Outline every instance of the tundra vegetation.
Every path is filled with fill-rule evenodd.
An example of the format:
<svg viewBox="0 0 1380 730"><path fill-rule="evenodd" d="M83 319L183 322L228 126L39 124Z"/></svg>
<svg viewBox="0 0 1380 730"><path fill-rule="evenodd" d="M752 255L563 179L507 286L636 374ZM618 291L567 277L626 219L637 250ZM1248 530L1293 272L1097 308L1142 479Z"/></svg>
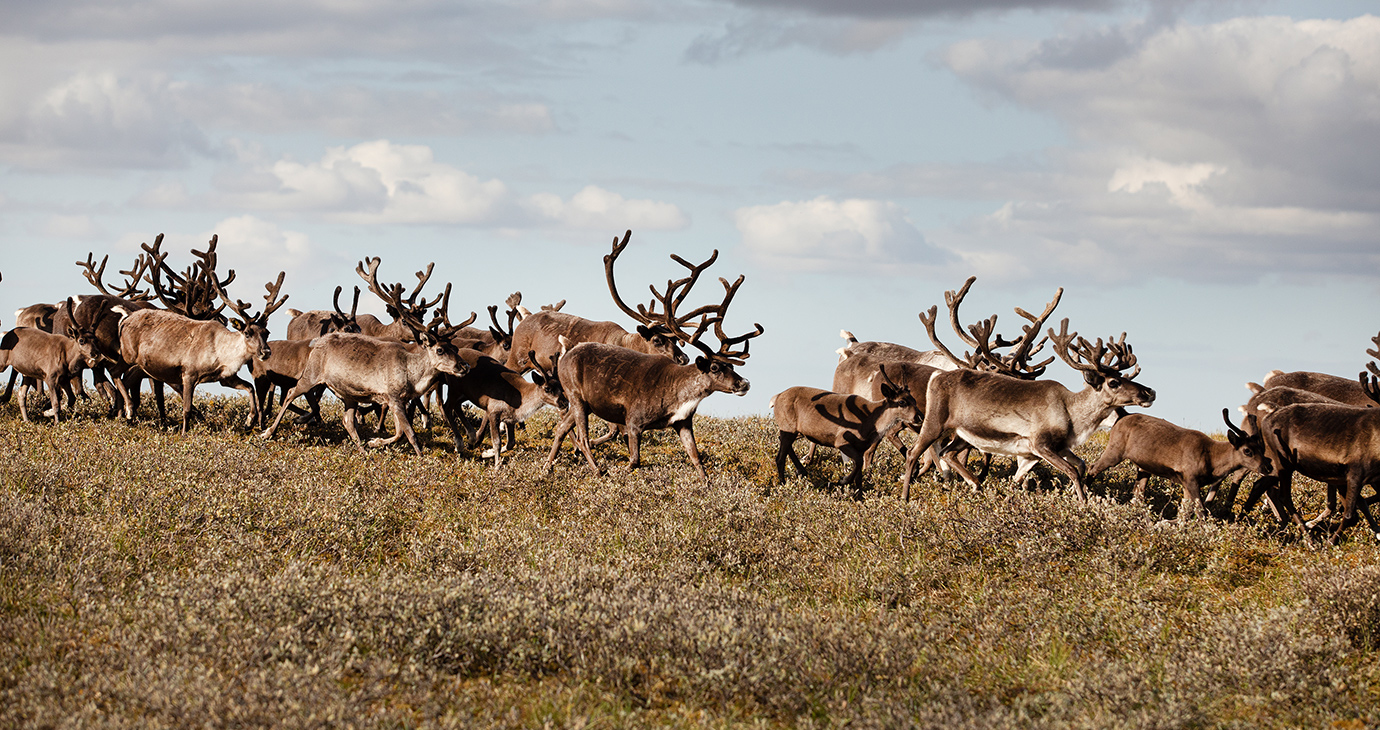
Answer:
<svg viewBox="0 0 1380 730"><path fill-rule="evenodd" d="M1165 520L1179 502L1178 486L1152 479L1146 506L1130 504L1136 469L1127 461L1089 482L1088 504L1063 488L1012 485L1013 463L999 458L981 490L918 479L907 504L897 499L903 456L879 448L864 501L820 486L847 473L837 458L818 458L805 476L774 487L777 432L770 418L698 419L695 431L709 468L707 483L688 467L675 433L646 434L640 470L628 470L619 441L599 446L612 470L597 477L568 446L552 474L543 468L555 411L535 415L501 470L482 458L453 454L449 429L421 430L422 456L397 447L359 454L342 431L339 402L326 399L327 418L265 441L242 432L247 399L200 395L206 426L189 435L102 418L100 401L83 401L63 423L23 423L13 402L0 406L0 727L933 727L1360 728L1380 724L1380 561L1368 532L1354 529L1338 547L1318 549L1259 509L1237 522ZM1294 487L1300 510L1320 510L1325 490L1300 478ZM1075 450L1091 464L1106 441L1102 434ZM1043 463L1035 471L1046 485L1054 473Z"/></svg>

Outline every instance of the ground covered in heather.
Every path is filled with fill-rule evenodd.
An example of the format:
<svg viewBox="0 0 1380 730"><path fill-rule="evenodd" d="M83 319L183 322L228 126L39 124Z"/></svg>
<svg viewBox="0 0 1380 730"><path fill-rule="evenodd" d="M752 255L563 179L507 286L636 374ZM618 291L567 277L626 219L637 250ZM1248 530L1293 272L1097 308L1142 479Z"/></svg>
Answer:
<svg viewBox="0 0 1380 730"><path fill-rule="evenodd" d="M1061 489L1017 490L1000 462L982 493L925 479L908 505L895 499L900 460L884 448L864 501L854 501L824 484L844 474L831 452L817 459L810 477L773 486L776 436L769 418L697 419L697 431L712 483L699 484L672 433L651 436L644 469L629 473L622 445L597 451L611 473L597 478L569 446L552 475L542 472L553 419L550 410L521 432L517 453L498 471L476 455L456 455L444 431L420 431L426 455L396 448L357 454L330 408L324 427L294 427L267 443L242 430L243 401L206 400L206 420L185 437L145 421L134 427L102 419L91 405L60 426L20 423L13 402L0 408L0 727L742 727L1366 727L1380 723L1380 567L1375 540L1359 528L1338 548L1317 547L1259 511L1237 523L1164 520L1178 499L1168 484L1153 483L1150 507L1127 504L1133 472L1125 465L1093 485L1098 498L1086 506ZM1299 484L1298 500L1307 511L1322 507L1318 485Z"/></svg>

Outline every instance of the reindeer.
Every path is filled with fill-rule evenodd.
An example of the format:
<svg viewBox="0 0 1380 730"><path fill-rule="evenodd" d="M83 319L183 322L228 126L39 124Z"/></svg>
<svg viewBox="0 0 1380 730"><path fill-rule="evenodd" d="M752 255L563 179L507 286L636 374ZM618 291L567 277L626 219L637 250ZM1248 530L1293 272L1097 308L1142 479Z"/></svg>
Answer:
<svg viewBox="0 0 1380 730"><path fill-rule="evenodd" d="M1253 416L1247 416L1255 433L1248 433L1231 422L1228 409L1223 408L1222 415L1228 429L1226 442L1218 441L1199 431L1181 427L1164 420L1143 414L1131 414L1119 419L1111 429L1106 449L1089 471L1087 478L1091 480L1125 460L1129 460L1138 468L1133 500L1144 504L1146 486L1151 475L1171 480L1181 485L1183 493L1179 514L1181 520L1192 514L1200 516L1209 512L1201 493L1202 487L1216 482L1236 471L1246 469L1265 475L1273 473L1273 464L1267 456Z"/></svg>
<svg viewBox="0 0 1380 730"><path fill-rule="evenodd" d="M852 464L851 473L842 483L852 484L855 497L861 497L863 471L873 450L880 441L906 426L919 429L924 411L907 389L896 384L886 372L886 364L877 366L883 381L877 384L882 398L878 400L802 386L789 388L772 397L770 403L779 431L779 445L776 462L778 482L784 484L786 459L790 458L799 474L805 475L805 468L793 449L794 440L802 436L815 444L837 448Z"/></svg>
<svg viewBox="0 0 1380 730"><path fill-rule="evenodd" d="M349 436L361 453L365 450L354 422L361 403L375 403L389 407L394 419L395 434L389 439L375 438L368 443L370 447L389 445L405 437L419 457L421 450L406 415L406 404L432 388L446 374L462 377L469 369L449 340L454 331L471 323L475 316L460 325L452 325L448 318L450 286L432 302L415 300L430 277L434 264L428 265L425 272L416 272L419 282L409 298L403 300L401 283L384 288L376 279L380 258L364 259L355 271L411 331L416 344L377 338L365 334L331 333L311 341L309 358L294 387L286 394L273 422L260 436L270 440L295 398L323 385L331 389L344 403L343 423ZM424 324L422 318L436 303L441 303L430 323Z"/></svg>
<svg viewBox="0 0 1380 730"><path fill-rule="evenodd" d="M1375 405L1355 380L1322 373L1305 371L1285 372L1275 369L1266 374L1262 380L1264 390L1279 387L1293 388L1318 394L1348 405L1367 408Z"/></svg>
<svg viewBox="0 0 1380 730"><path fill-rule="evenodd" d="M500 425L507 428L507 451L515 448L515 427L547 404L565 411L568 403L554 368L547 370L535 369L532 382L505 367L494 358L472 349L459 349L459 356L470 368L464 376L446 376L447 395L444 405L444 412L455 436L458 452L462 437L455 424L462 401L468 400L486 413L478 429L467 434L468 448L473 449L482 442L484 431L488 431L493 448L494 468L500 467L503 448L500 435Z"/></svg>
<svg viewBox="0 0 1380 730"><path fill-rule="evenodd" d="M150 260L146 254L140 254L130 270L119 272L126 277L125 284L113 290L106 287L103 276L108 260L108 254L96 267L93 254L89 252L86 261L77 261L86 279L99 291L100 295L82 296L60 308L54 315L54 327L77 340L79 346L88 347L96 354L96 365L92 367L94 388L110 403L107 417L114 418L122 410L133 412L137 405L123 402L122 390L107 379L107 371L117 380L131 369L120 356L119 323L123 316L113 309L120 306L126 311L154 308L149 291L139 288L141 277L145 276ZM130 377L137 395L137 383L142 377L136 374ZM164 235L158 234L154 248L160 246Z"/></svg>
<svg viewBox="0 0 1380 730"><path fill-rule="evenodd" d="M640 438L643 430L675 428L692 465L707 484L708 477L701 463L693 432L693 416L700 402L715 391L746 395L750 383L735 372L734 367L745 363L751 339L764 333L759 323L752 332L730 338L721 330L724 316L744 277L740 275L734 284L720 278L726 292L721 304L702 306L682 316L676 311L703 271L718 258L716 249L708 260L696 266L673 254L671 258L690 270L689 276L668 283L664 294L654 291L650 307L639 306L636 315L703 353L693 364L683 364L661 354L648 354L610 343L563 340L557 373L570 405L555 432L546 470L551 470L566 435L575 428L577 444L595 473L603 473L592 455L587 418L592 414L626 430L630 455L630 469L640 466ZM619 303L613 278L613 263L629 242L630 230L620 243L615 236L612 253L603 257L611 292ZM701 339L712 324L720 349L711 351ZM698 316L699 322L690 330L689 326ZM663 312L655 312L658 299Z"/></svg>
<svg viewBox="0 0 1380 730"><path fill-rule="evenodd" d="M1081 501L1088 500L1081 476L1086 464L1071 449L1085 442L1097 429L1114 421L1126 405L1150 406L1155 399L1155 391L1132 381L1140 369L1123 333L1120 339L1105 343L1099 338L1095 345L1067 330L1068 318L1063 319L1059 335L1050 328L1047 335L1059 357L1071 367L1082 372L1087 386L1076 394L1055 381L1027 381L994 372L964 369L934 374L928 385L925 424L908 454L902 499L908 501L911 472L920 455L946 433L953 433L981 451L1016 457L1017 469L1012 481L1020 482L1041 459L1069 477ZM978 481L965 467L957 467L961 476L976 488ZM932 329L936 310L933 306L922 320ZM1134 366L1135 370L1127 376L1123 371Z"/></svg>
<svg viewBox="0 0 1380 730"><path fill-rule="evenodd" d="M1299 403L1272 410L1259 422L1268 455L1280 465L1276 474L1257 481L1242 511L1248 511L1262 494L1269 493L1272 502L1282 514L1281 521L1290 520L1306 529L1317 523L1305 523L1292 498L1292 477L1296 472L1334 488L1346 487L1345 507L1342 520L1328 540L1334 544L1357 519L1358 509L1365 517L1373 532L1380 533L1360 496L1362 486L1371 485L1374 489L1380 479L1380 410L1342 404L1320 403ZM1365 365L1371 373L1361 372L1358 379L1359 386L1373 404L1380 403L1380 369L1374 361ZM1372 338L1378 349L1365 351L1373 358L1380 358L1380 334Z"/></svg>
<svg viewBox="0 0 1380 730"><path fill-rule="evenodd" d="M153 288L169 310L144 309L131 312L119 306L113 309L126 315L119 325L121 359L158 383L170 385L177 389L183 402L181 433L186 434L193 410L193 395L197 385L213 381L245 392L250 398L251 412L248 423L255 424L261 421L253 387L236 374L253 358L264 360L269 357L267 320L288 298L279 296L285 274L281 271L275 282L266 284L265 308L256 316L249 312L250 303L239 300L232 301L222 287L233 278L233 273L222 283L215 274L217 236L213 236L205 252L192 251L204 262L201 276L190 275L170 292L161 287L159 272L165 265L166 254L154 253L151 264ZM229 322L233 330L226 328L219 313L229 307L238 318ZM160 389L156 387L161 421L165 418ZM222 302L212 310L209 303L212 296ZM133 403L127 390L121 393L127 403ZM198 291L204 284L208 285L205 291ZM131 410L125 415L132 420Z"/></svg>
<svg viewBox="0 0 1380 730"><path fill-rule="evenodd" d="M888 342L876 341L860 342L850 330L840 330L840 336L846 340L845 345L837 350L840 365L850 357L865 356L887 362L906 362L920 364L942 370L952 370L956 368L952 361L937 350L921 351L906 346Z"/></svg>
<svg viewBox="0 0 1380 730"><path fill-rule="evenodd" d="M1266 387L1250 381L1246 386L1253 394L1246 404L1237 408L1243 415L1240 430L1248 436L1255 437L1259 432L1258 422L1272 411L1296 403L1322 403L1339 404L1340 402L1317 393L1290 387ZM1236 475L1213 486L1205 497L1205 502L1217 503L1217 493L1222 486L1227 492L1222 502L1229 518L1235 518L1232 513L1241 483L1249 472L1242 470ZM1329 488L1328 493L1328 508L1314 520L1309 522L1310 527L1330 515L1335 509L1336 490ZM1286 517L1273 503L1269 503L1281 520Z"/></svg>
<svg viewBox="0 0 1380 730"><path fill-rule="evenodd" d="M912 361L894 364L893 371L904 365L899 373L923 411L926 403L925 395L930 377L937 371L951 371L959 369L991 371L1026 380L1033 380L1042 375L1054 357L1032 366L1029 359L1043 349L1046 339L1037 339L1044 324L1060 302L1064 289L1059 288L1040 316L1035 316L1016 306L1015 312L1030 322L1016 340L1008 340L997 333L992 341L998 317L994 315L965 329L960 323L959 307L977 277L969 277L958 291L947 291L945 295L951 327L960 339L975 350L960 357L944 346L935 333L936 307L927 319L924 313L920 317L936 350L932 351L945 366L941 368ZM880 396L875 383L870 381L878 362L890 362L881 355L892 350L860 347L840 350L842 357L835 371L833 391L851 393L875 400ZM960 440L953 440L940 449L933 447L926 452L917 476L927 471L931 465L938 463L941 469L952 473L950 467L967 461L967 453L972 448ZM979 482L983 481L991 461L988 454L981 472L974 478ZM905 447L894 433L888 439L904 452ZM997 354L999 348L1011 348L1007 354ZM956 452L963 452L961 460L956 459Z"/></svg>
<svg viewBox="0 0 1380 730"><path fill-rule="evenodd" d="M885 383L876 377L882 365L888 368L888 375L892 377L907 390L915 401L923 418L926 391L930 377L941 370L932 366L914 362L888 360L871 354L856 354L848 352L836 367L831 390L836 393L855 395L871 401L885 400L881 386ZM888 434L883 438L895 446L903 455L908 449L898 436L899 431L910 426L902 423L902 428ZM863 470L869 469L876 446L864 454ZM813 463L816 445L812 440L805 459L806 463ZM913 430L919 430L918 422Z"/></svg>
<svg viewBox="0 0 1380 730"><path fill-rule="evenodd" d="M0 338L0 371L8 366L23 377L18 396L18 405L23 421L29 421L26 405L28 390L37 382L43 382L47 386L54 423L60 422L61 394L66 393L70 403L76 402L71 383L75 379L79 381L81 370L94 364L94 357L89 350L83 351L73 339L29 327L16 327Z"/></svg>
<svg viewBox="0 0 1380 730"><path fill-rule="evenodd" d="M523 318L514 329L507 367L518 372L525 372L537 364L524 359L532 351L549 368L555 354L563 350L558 339L564 336L572 345L583 342L594 342L618 346L643 353L665 356L682 365L689 364L689 358L679 346L682 340L663 323L653 319L641 304L636 310L624 303L618 295L614 279L613 264L619 254L628 244L632 232L628 229L621 243L615 240L613 255L604 257L607 283L616 305L639 323L634 333L627 332L622 326L610 321L595 321L560 312L558 306L546 307ZM717 250L714 255L700 267L710 266L717 257ZM673 259L688 267L688 263L673 254Z"/></svg>
<svg viewBox="0 0 1380 730"><path fill-rule="evenodd" d="M351 311L347 314L340 308L339 297L343 290L343 286L337 286L334 291L332 303L334 311L318 310L302 311L290 308L287 310L292 318L288 323L286 340L308 340L332 332L358 333L362 331L357 319L356 313L361 291L356 285Z"/></svg>

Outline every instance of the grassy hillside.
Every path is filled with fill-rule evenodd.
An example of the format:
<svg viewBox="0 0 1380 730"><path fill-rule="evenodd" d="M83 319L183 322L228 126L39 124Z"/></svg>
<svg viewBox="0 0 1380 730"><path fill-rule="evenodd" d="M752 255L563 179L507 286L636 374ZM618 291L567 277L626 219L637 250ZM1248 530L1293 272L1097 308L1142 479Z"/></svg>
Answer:
<svg viewBox="0 0 1380 730"><path fill-rule="evenodd" d="M552 412L522 431L518 454L502 469L450 451L448 434L421 431L425 457L400 449L355 453L330 410L325 428L294 427L267 443L233 427L245 410L236 400L207 400L208 420L189 436L98 419L90 406L69 423L22 425L12 403L0 409L0 726L561 727L918 726L937 727L1362 727L1380 722L1380 566L1374 540L1359 528L1342 547L1315 550L1259 513L1241 524L1171 522L1126 502L1131 472L1125 465L1093 488L1106 498L1084 506L1065 491L1023 491L997 478L981 493L924 480L909 505L894 499L899 459L887 450L872 477L879 489L860 504L801 478L771 489L776 435L769 418L696 421L712 484L698 484L672 433L651 436L643 469L629 474L622 446L598 452L611 475L595 478L568 446L553 475L542 474ZM1317 510L1320 490L1300 484L1300 506ZM831 454L815 479L843 474ZM1152 509L1178 501L1159 483Z"/></svg>

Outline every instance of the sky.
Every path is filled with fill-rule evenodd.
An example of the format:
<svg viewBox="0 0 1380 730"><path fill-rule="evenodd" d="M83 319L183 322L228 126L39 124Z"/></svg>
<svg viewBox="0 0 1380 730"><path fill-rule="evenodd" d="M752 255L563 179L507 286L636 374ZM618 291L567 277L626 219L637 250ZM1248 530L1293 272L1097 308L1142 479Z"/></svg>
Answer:
<svg viewBox="0 0 1380 730"><path fill-rule="evenodd" d="M285 270L289 308L329 308L333 287L361 284L353 269L364 256L381 256L380 280L403 281L435 261L434 282L452 281L455 313L480 312L520 290L528 307L566 298L565 312L632 325L609 298L601 258L628 228L633 242L617 262L620 291L629 299L682 273L669 254L699 261L721 252L688 301L717 302L723 291L711 277L746 278L724 322L729 335L765 327L741 373L754 383L747 396L714 395L700 407L708 415L767 414L770 395L793 385L830 386L842 328L862 338L932 348L917 316L976 275L961 315L968 323L997 313L997 332L1019 334L1016 306L1039 312L1060 286L1065 292L1054 317L1090 339L1126 333L1157 403L1147 412L1189 427L1221 431L1220 409L1245 403L1245 384L1276 368L1356 375L1380 320L1380 19L1357 1L1031 0L610 0L246 2L0 0L0 324L21 306L94 291L73 262L110 254L109 280L160 232L178 269L216 233L222 267L237 270L232 296L260 302L264 285ZM1057 361L1048 375L1078 389L1082 378ZM286 331L286 308L269 323L276 336ZM367 293L360 309L383 310Z"/></svg>

